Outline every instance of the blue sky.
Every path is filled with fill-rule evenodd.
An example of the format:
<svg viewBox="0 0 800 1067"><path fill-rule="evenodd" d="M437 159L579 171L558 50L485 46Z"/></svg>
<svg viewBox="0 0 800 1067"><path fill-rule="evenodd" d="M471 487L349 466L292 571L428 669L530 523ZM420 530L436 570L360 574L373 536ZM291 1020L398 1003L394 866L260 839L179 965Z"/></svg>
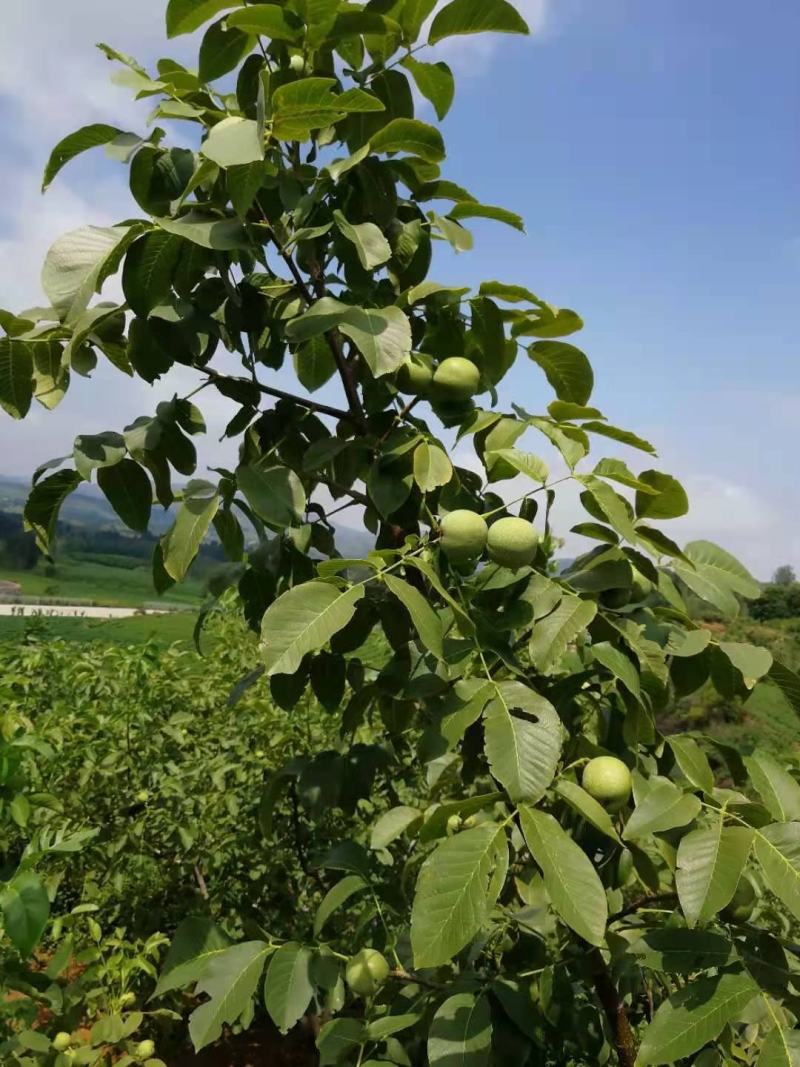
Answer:
<svg viewBox="0 0 800 1067"><path fill-rule="evenodd" d="M488 277L525 284L553 303L577 309L587 328L574 339L593 360L597 382L594 400L612 421L639 431L659 446L659 466L681 477L691 494L692 512L667 529L681 540L700 536L724 543L763 578L782 561L800 567L800 513L794 432L800 421L800 378L796 356L796 296L800 272L800 231L796 208L800 71L796 60L800 7L792 0L775 0L759 12L743 0L528 0L522 5L535 31L529 40L506 38L454 39L438 48L460 78L455 103L445 123L449 174L483 200L517 210L527 221L527 236L491 222L474 222L475 252L458 257L442 252L432 274L439 281L475 283ZM119 90L107 90L108 64L91 46L99 38L146 59L162 54L161 0L72 0L67 6L32 0L5 13L0 50L0 186L9 191L0 208L0 306L22 306L39 300L38 271L45 249L60 232L94 221L104 224L131 213L123 173L96 155L73 164L43 200L38 193L40 170L52 142L81 123L103 119L141 127L141 114ZM15 425L0 415L0 473L26 473L37 461L68 451L73 432L109 429L153 408L163 392L100 372L94 386L79 380L58 411ZM541 409L550 397L541 373L519 360L501 390L501 399ZM568 495L562 509L563 529L578 518ZM215 430L227 413L221 408L209 412ZM172 55L195 43L170 44ZM650 465L630 453L630 465ZM220 456L209 440L209 460Z"/></svg>

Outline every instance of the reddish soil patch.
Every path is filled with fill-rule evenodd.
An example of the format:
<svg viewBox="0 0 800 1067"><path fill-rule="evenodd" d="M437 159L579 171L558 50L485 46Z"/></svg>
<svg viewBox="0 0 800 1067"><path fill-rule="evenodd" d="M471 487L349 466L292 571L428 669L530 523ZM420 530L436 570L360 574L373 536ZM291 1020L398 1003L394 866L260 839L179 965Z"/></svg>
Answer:
<svg viewBox="0 0 800 1067"><path fill-rule="evenodd" d="M313 1034L308 1026L300 1025L284 1037L267 1021L253 1025L246 1033L224 1038L198 1053L187 1051L168 1059L169 1067L317 1067L319 1062Z"/></svg>

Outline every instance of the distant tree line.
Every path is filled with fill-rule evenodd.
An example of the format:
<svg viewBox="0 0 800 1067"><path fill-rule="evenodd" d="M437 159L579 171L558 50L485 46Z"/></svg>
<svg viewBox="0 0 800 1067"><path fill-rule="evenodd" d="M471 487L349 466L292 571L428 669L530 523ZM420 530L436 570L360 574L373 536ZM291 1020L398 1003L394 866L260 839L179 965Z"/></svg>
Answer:
<svg viewBox="0 0 800 1067"><path fill-rule="evenodd" d="M114 557L124 557L132 561L133 565L149 566L158 537L151 534L132 536L111 528L81 526L59 522L56 555L69 555L111 564ZM33 570L41 558L32 533L25 532L20 514L0 512L0 567L17 571ZM211 563L225 559L221 547L217 541L208 541L203 545L200 562Z"/></svg>
<svg viewBox="0 0 800 1067"><path fill-rule="evenodd" d="M761 621L785 618L800 617L800 583L798 583L794 569L789 565L783 565L776 570L770 583L765 584L760 598L749 605L749 613L752 618Z"/></svg>

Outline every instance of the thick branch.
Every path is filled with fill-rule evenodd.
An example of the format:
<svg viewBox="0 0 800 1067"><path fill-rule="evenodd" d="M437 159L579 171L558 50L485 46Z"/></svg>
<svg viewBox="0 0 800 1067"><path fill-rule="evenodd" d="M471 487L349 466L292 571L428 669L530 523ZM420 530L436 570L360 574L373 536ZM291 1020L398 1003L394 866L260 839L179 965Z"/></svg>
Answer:
<svg viewBox="0 0 800 1067"><path fill-rule="evenodd" d="M205 371L212 381L230 381L250 387L254 386L262 393L281 399L287 400L316 413L330 416L337 419L356 422L355 416L349 411L339 409L308 399L296 396L288 392L249 379L223 375L206 367Z"/></svg>
<svg viewBox="0 0 800 1067"><path fill-rule="evenodd" d="M333 355L344 389L353 419L363 426L365 422L365 416L355 381L353 365L347 363L343 349L341 334L334 328L324 334ZM270 234L277 251L288 268L305 302L310 306L314 300L314 296L302 276L292 255L282 247L270 225ZM320 278L315 284L317 299L325 295L324 282ZM269 226L269 221L259 206L264 222Z"/></svg>
<svg viewBox="0 0 800 1067"><path fill-rule="evenodd" d="M590 969L596 993L609 1024L620 1067L634 1067L636 1058L636 1044L624 1003L620 997L607 965L599 949L593 948L589 954Z"/></svg>

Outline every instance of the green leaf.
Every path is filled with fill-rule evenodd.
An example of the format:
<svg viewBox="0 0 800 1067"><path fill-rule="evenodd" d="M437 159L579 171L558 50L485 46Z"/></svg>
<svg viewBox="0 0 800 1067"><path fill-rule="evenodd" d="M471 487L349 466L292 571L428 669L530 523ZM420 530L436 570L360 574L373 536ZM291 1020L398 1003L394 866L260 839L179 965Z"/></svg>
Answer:
<svg viewBox="0 0 800 1067"><path fill-rule="evenodd" d="M552 612L534 625L529 651L532 662L539 672L546 673L556 666L575 637L589 626L598 611L595 601L581 599L567 594Z"/></svg>
<svg viewBox="0 0 800 1067"><path fill-rule="evenodd" d="M530 32L526 22L512 5L504 0L453 0L437 13L430 30L428 43L433 44L449 36L489 32L516 33L526 35Z"/></svg>
<svg viewBox="0 0 800 1067"><path fill-rule="evenodd" d="M594 659L608 669L615 677L637 700L641 700L641 691L638 671L635 665L625 653L608 642L594 642L591 650Z"/></svg>
<svg viewBox="0 0 800 1067"><path fill-rule="evenodd" d="M310 975L312 955L309 950L296 943L288 942L280 947L272 957L267 971L264 990L264 1001L267 1012L281 1033L287 1033L303 1015L307 1009L314 991Z"/></svg>
<svg viewBox="0 0 800 1067"><path fill-rule="evenodd" d="M649 783L649 789L639 801L624 830L623 837L628 840L686 825L695 819L701 810L701 803L697 797L683 792L675 785L667 779L658 779Z"/></svg>
<svg viewBox="0 0 800 1067"><path fill-rule="evenodd" d="M427 1045L428 1064L432 1067L483 1067L488 1064L491 1051L492 1035L491 1013L488 998L484 996L476 997L472 992L462 992L449 997L439 1006L431 1023Z"/></svg>
<svg viewBox="0 0 800 1067"><path fill-rule="evenodd" d="M528 452L523 452L515 448L503 448L489 451L485 453L485 458L487 469L491 469L498 460L503 460L520 473L541 484L545 484L549 476L549 471L546 463L537 456Z"/></svg>
<svg viewBox="0 0 800 1067"><path fill-rule="evenodd" d="M24 509L25 528L34 532L37 544L44 553L48 553L55 534L59 511L65 499L84 481L76 470L63 470L36 483L29 496Z"/></svg>
<svg viewBox="0 0 800 1067"><path fill-rule="evenodd" d="M677 854L676 886L680 903L689 927L710 921L732 900L752 845L753 831L748 827L726 827L721 813L711 828L694 830L681 838Z"/></svg>
<svg viewBox="0 0 800 1067"><path fill-rule="evenodd" d="M276 89L272 98L272 135L281 140L307 140L313 130L332 126L350 113L384 111L385 106L380 99L372 94L358 88L339 94L333 92L337 82L332 78L311 77L285 83Z"/></svg>
<svg viewBox="0 0 800 1067"><path fill-rule="evenodd" d="M713 772L706 756L699 744L693 739L684 735L675 735L667 738L679 768L688 780L697 788L708 794L712 793L714 786ZM708 631L697 631L701 633L708 633Z"/></svg>
<svg viewBox="0 0 800 1067"><path fill-rule="evenodd" d="M413 586L391 574L387 573L382 576L387 587L401 602L407 610L423 644L437 659L444 659L442 621L425 597Z"/></svg>
<svg viewBox="0 0 800 1067"><path fill-rule="evenodd" d="M392 373L408 360L411 352L411 330L409 321L400 308L391 305L382 309L364 309L345 304L331 297L325 297L315 302L302 316L291 321L285 330L289 341L300 342L324 333L336 326L355 343L375 377Z"/></svg>
<svg viewBox="0 0 800 1067"><path fill-rule="evenodd" d="M423 813L416 808L401 805L391 809L383 814L373 826L370 839L370 848L374 850L382 850L397 839L404 832L422 821Z"/></svg>
<svg viewBox="0 0 800 1067"><path fill-rule="evenodd" d="M240 5L243 0L169 0L167 7L166 18L167 35L171 38L176 36L193 32L220 12Z"/></svg>
<svg viewBox="0 0 800 1067"><path fill-rule="evenodd" d="M34 398L48 410L53 410L65 396L70 381L70 371L71 347L83 317L76 326L72 341L64 348L59 342L47 340L33 340L28 343L33 359ZM92 316L92 312L86 312L87 316Z"/></svg>
<svg viewBox="0 0 800 1067"><path fill-rule="evenodd" d="M660 972L690 975L700 970L726 966L736 957L733 943L724 935L701 930L663 927L648 931L630 945L629 952L641 966Z"/></svg>
<svg viewBox="0 0 800 1067"><path fill-rule="evenodd" d="M127 252L122 273L122 286L126 301L137 315L146 318L152 309L165 302L170 292L173 278L184 244L181 238L160 229L144 235L135 242Z"/></svg>
<svg viewBox="0 0 800 1067"><path fill-rule="evenodd" d="M441 134L437 128L415 119L403 118L394 118L370 138L370 144L373 152L380 153L408 152L430 163L437 163L445 159L445 148Z"/></svg>
<svg viewBox="0 0 800 1067"><path fill-rule="evenodd" d="M23 958L29 957L43 935L50 913L50 904L47 891L37 875L31 871L23 871L15 875L0 894L0 907L3 917L5 934Z"/></svg>
<svg viewBox="0 0 800 1067"><path fill-rule="evenodd" d="M766 1035L755 1067L800 1067L800 1030L790 1030L777 1026Z"/></svg>
<svg viewBox="0 0 800 1067"><path fill-rule="evenodd" d="M321 45L332 29L340 6L337 0L305 0L301 8L304 12L307 28L306 38L308 46L313 49Z"/></svg>
<svg viewBox="0 0 800 1067"><path fill-rule="evenodd" d="M758 680L769 673L773 663L772 654L766 649L746 643L728 642L719 642L719 648L727 657L731 663L741 674L745 685L748 689L752 689Z"/></svg>
<svg viewBox="0 0 800 1067"><path fill-rule="evenodd" d="M762 594L760 585L739 561L715 544L705 541L695 541L686 545L684 550L686 557L696 566L695 579L714 586L718 589L737 594L748 599L756 599ZM683 563L676 563L675 568L683 580L692 587L687 577L689 570Z"/></svg>
<svg viewBox="0 0 800 1067"><path fill-rule="evenodd" d="M554 341L537 341L528 347L528 356L543 369L550 384L560 400L585 405L591 396L594 380L591 364L583 352L574 346L564 342Z"/></svg>
<svg viewBox="0 0 800 1067"><path fill-rule="evenodd" d="M265 36L273 40L297 41L303 32L299 20L290 21L285 10L277 4L265 4L246 7L233 12L227 17L226 22L229 29L236 28L248 34Z"/></svg>
<svg viewBox="0 0 800 1067"><path fill-rule="evenodd" d="M333 215L337 227L344 237L354 245L360 262L365 270L373 270L385 263L391 258L392 252L390 245L377 225L367 222L356 225L350 223L340 210L334 210Z"/></svg>
<svg viewBox="0 0 800 1067"><path fill-rule="evenodd" d="M505 848L504 832L494 824L482 824L443 841L426 860L421 869L412 908L411 925L411 942L416 967L435 967L446 963L471 941L481 928L493 903L489 895L489 878L496 859L499 841Z"/></svg>
<svg viewBox="0 0 800 1067"><path fill-rule="evenodd" d="M455 89L455 82L449 66L445 62L425 63L418 60L409 55L402 60L402 64L412 75L419 91L433 106L439 120L443 120L452 105Z"/></svg>
<svg viewBox="0 0 800 1067"><path fill-rule="evenodd" d="M97 475L98 485L117 515L129 528L142 533L147 531L151 513L153 492L149 478L141 466L132 460L124 458L117 464L99 469Z"/></svg>
<svg viewBox="0 0 800 1067"><path fill-rule="evenodd" d="M325 645L335 633L344 628L352 617L357 603L364 595L364 585L351 586L343 591L336 586L323 581L314 580L295 587L282 594L268 609L262 621L262 647L268 674L294 674L306 652L317 651Z"/></svg>
<svg viewBox="0 0 800 1067"><path fill-rule="evenodd" d="M512 329L512 337L533 336L544 339L564 337L581 330L584 324L582 318L573 310L552 307L548 304L540 303L535 312L526 313L516 320ZM603 417L594 409L586 409L590 414L574 416L584 418ZM547 407L554 416L558 418L552 410L552 404ZM580 408L584 405L576 405Z"/></svg>
<svg viewBox="0 0 800 1067"><path fill-rule="evenodd" d="M250 1007L270 949L263 941L248 941L233 945L220 954L212 957L197 985L195 995L207 994L210 999L195 1009L189 1019L189 1033L196 1052L218 1039L224 1025L235 1023Z"/></svg>
<svg viewBox="0 0 800 1067"><path fill-rule="evenodd" d="M319 1052L319 1067L332 1067L347 1061L351 1055L356 1055L366 1040L366 1028L362 1020L349 1017L338 1017L327 1022L321 1027L317 1040L317 1048ZM378 1061L370 1060L362 1063L362 1067L376 1066Z"/></svg>
<svg viewBox="0 0 800 1067"><path fill-rule="evenodd" d="M725 973L711 978L700 978L683 987L662 1004L645 1030L637 1061L643 1065L670 1064L689 1056L717 1037L727 1024L736 1020L750 1001L758 992L758 988L748 974Z"/></svg>
<svg viewBox="0 0 800 1067"><path fill-rule="evenodd" d="M256 514L270 524L280 527L292 526L299 521L306 507L307 499L303 485L296 473L286 466L274 466L265 468L257 464L250 464L237 467L236 478L239 487Z"/></svg>
<svg viewBox="0 0 800 1067"><path fill-rule="evenodd" d="M589 493L602 514L617 533L624 539L632 543L637 542L637 532L630 517L626 501L607 484L592 475L578 476L579 481L586 486Z"/></svg>
<svg viewBox="0 0 800 1067"><path fill-rule="evenodd" d="M448 484L453 474L452 464L444 450L437 445L422 441L414 451L413 462L414 480L423 493L431 492L437 488Z"/></svg>
<svg viewBox="0 0 800 1067"><path fill-rule="evenodd" d="M34 369L32 349L26 342L4 336L0 341L0 405L7 414L16 419L22 419L28 413L33 395L34 383L33 379Z"/></svg>
<svg viewBox="0 0 800 1067"><path fill-rule="evenodd" d="M336 374L336 363L329 345L323 337L313 337L293 351L293 364L299 381L308 391L312 392L321 387ZM338 444L344 447L344 442L339 441Z"/></svg>
<svg viewBox="0 0 800 1067"><path fill-rule="evenodd" d="M315 915L313 929L315 937L318 937L328 919L345 903L355 895L367 889L368 885L362 877L356 874L347 876L339 881L327 892L319 906Z"/></svg>
<svg viewBox="0 0 800 1067"><path fill-rule="evenodd" d="M92 472L96 469L114 465L120 462L126 451L125 441L122 435L112 431L92 435L80 435L75 440L73 450L73 460L77 469L84 479L90 480Z"/></svg>
<svg viewBox="0 0 800 1067"><path fill-rule="evenodd" d="M600 435L645 452L655 454L655 447L644 439L631 432L608 424L604 422L596 422L592 421L584 423L582 428L588 432Z"/></svg>
<svg viewBox="0 0 800 1067"><path fill-rule="evenodd" d="M222 218L204 213L198 210L193 210L178 218L157 218L153 220L163 229L202 247L218 251L228 251L248 248L249 244L245 230L241 222L234 218Z"/></svg>
<svg viewBox="0 0 800 1067"><path fill-rule="evenodd" d="M257 121L236 116L229 116L211 128L206 139L202 144L200 150L204 156L222 168L245 165L263 160L264 148L262 143Z"/></svg>
<svg viewBox="0 0 800 1067"><path fill-rule="evenodd" d="M220 504L220 499L216 490L210 483L199 481L188 482L184 492L184 499L179 509L174 523L161 540L164 570L176 581L183 581L207 533Z"/></svg>
<svg viewBox="0 0 800 1067"><path fill-rule="evenodd" d="M767 886L784 904L796 919L800 919L800 822L773 824L762 829L756 830L755 845L755 855L761 866Z"/></svg>
<svg viewBox="0 0 800 1067"><path fill-rule="evenodd" d="M131 226L99 227L87 226L68 233L57 239L48 252L43 267L41 281L45 293L62 321L72 323L86 310L93 295L100 290L104 281L117 267L122 253L129 243L142 232L142 228Z"/></svg>
<svg viewBox="0 0 800 1067"><path fill-rule="evenodd" d="M606 897L601 881L589 858L562 828L553 816L539 810L523 807L520 811L521 828L530 852L543 874L545 887L553 907L566 924L589 943L598 946L604 943L608 912Z"/></svg>
<svg viewBox="0 0 800 1067"><path fill-rule="evenodd" d="M800 675L785 664L779 661L774 661L767 679L779 689L796 713L800 714Z"/></svg>
<svg viewBox="0 0 800 1067"><path fill-rule="evenodd" d="M636 489L644 493L655 493L656 491L632 473L624 462L618 459L610 458L604 458L595 467L593 473L596 476L610 479L628 487Z"/></svg>
<svg viewBox="0 0 800 1067"><path fill-rule="evenodd" d="M173 990L183 989L201 979L212 960L226 951L231 945L230 938L211 920L203 916L190 916L182 921L176 931L169 949L153 996L157 997Z"/></svg>
<svg viewBox="0 0 800 1067"><path fill-rule="evenodd" d="M519 682L503 682L495 684L495 694L484 711L485 748L492 775L504 787L513 803L535 803L542 797L553 781L561 752L561 725L555 708L544 698Z"/></svg>
<svg viewBox="0 0 800 1067"><path fill-rule="evenodd" d="M581 816L603 834L620 843L619 837L608 812L592 796L576 783L566 778L561 778L556 782L555 791L561 797Z"/></svg>
<svg viewBox="0 0 800 1067"><path fill-rule="evenodd" d="M800 786L791 775L765 752L757 750L753 755L744 758L744 762L753 784L773 818L783 822L800 819Z"/></svg>
<svg viewBox="0 0 800 1067"><path fill-rule="evenodd" d="M200 48L198 75L201 81L208 83L214 81L235 69L251 49L253 44L252 36L236 28L226 26L226 20L222 19L213 24L204 35Z"/></svg>
<svg viewBox="0 0 800 1067"><path fill-rule="evenodd" d="M527 302L535 304L540 304L539 298L530 290L522 286L494 281L486 281L481 283L479 291L482 296L494 297L503 301L512 303Z"/></svg>
<svg viewBox="0 0 800 1067"><path fill-rule="evenodd" d="M398 307L390 306L379 309L354 307L349 310L347 318L339 324L339 329L351 339L362 354L375 378L394 373L411 355L411 324Z"/></svg>
<svg viewBox="0 0 800 1067"><path fill-rule="evenodd" d="M48 187L63 167L75 157L92 148L105 145L124 134L122 130L106 124L92 124L81 128L61 140L52 151L45 169L42 186L42 192L46 191Z"/></svg>
<svg viewBox="0 0 800 1067"><path fill-rule="evenodd" d="M449 218L457 220L473 218L484 218L504 223L521 232L525 233L525 223L521 216L504 208L492 205L483 204L472 201L460 201L447 213Z"/></svg>
<svg viewBox="0 0 800 1067"><path fill-rule="evenodd" d="M650 488L645 491L637 490L635 505L636 514L640 518L662 520L675 518L685 515L689 509L688 497L682 485L672 476L653 470L647 470L640 473L639 480Z"/></svg>

